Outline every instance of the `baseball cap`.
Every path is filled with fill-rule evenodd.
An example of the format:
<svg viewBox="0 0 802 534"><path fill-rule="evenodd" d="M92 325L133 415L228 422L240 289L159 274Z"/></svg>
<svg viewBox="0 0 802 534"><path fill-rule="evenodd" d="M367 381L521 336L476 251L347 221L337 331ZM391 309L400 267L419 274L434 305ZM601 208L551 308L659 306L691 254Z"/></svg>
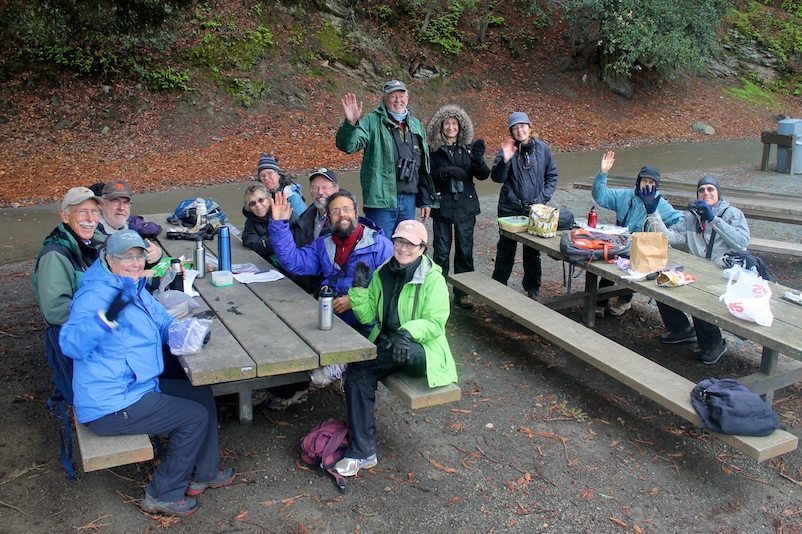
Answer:
<svg viewBox="0 0 802 534"><path fill-rule="evenodd" d="M512 112L508 119L508 128L510 129L514 126L518 124L526 124L531 126L531 122L527 114L522 112Z"/></svg>
<svg viewBox="0 0 802 534"><path fill-rule="evenodd" d="M106 241L106 252L110 255L117 255L123 253L132 248L139 247L137 248L147 249L147 246L141 236L136 231L127 229L113 233Z"/></svg>
<svg viewBox="0 0 802 534"><path fill-rule="evenodd" d="M64 210L71 206L77 205L87 200L92 199L101 207L103 203L103 199L95 195L93 191L86 187L74 187L69 190L63 198L61 205L61 209Z"/></svg>
<svg viewBox="0 0 802 534"><path fill-rule="evenodd" d="M104 185L101 194L104 200L108 200L110 201L119 198L127 198L131 200L133 195L129 184L123 180L116 180L118 181L109 182Z"/></svg>
<svg viewBox="0 0 802 534"><path fill-rule="evenodd" d="M385 83L383 87L383 93L388 94L398 91L406 91L407 89L404 83L398 80L394 79Z"/></svg>
<svg viewBox="0 0 802 534"><path fill-rule="evenodd" d="M428 234L424 225L420 222L416 220L406 220L399 223L394 233L393 233L392 238L400 237L405 239L415 245L425 244L428 239Z"/></svg>
<svg viewBox="0 0 802 534"><path fill-rule="evenodd" d="M335 184L338 184L337 178L335 172L326 168L320 168L315 171L308 176L310 181L317 176L323 176L331 182Z"/></svg>

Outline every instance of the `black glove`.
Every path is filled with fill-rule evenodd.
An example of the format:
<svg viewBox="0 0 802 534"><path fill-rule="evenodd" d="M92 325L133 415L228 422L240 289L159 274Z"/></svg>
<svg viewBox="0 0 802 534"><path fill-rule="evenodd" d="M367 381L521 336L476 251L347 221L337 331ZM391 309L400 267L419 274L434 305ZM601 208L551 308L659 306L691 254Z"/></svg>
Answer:
<svg viewBox="0 0 802 534"><path fill-rule="evenodd" d="M399 330L393 334L392 339L393 349L392 354L394 362L398 364L405 364L408 362L410 354L410 345L412 341L412 338L409 332L405 330Z"/></svg>
<svg viewBox="0 0 802 534"><path fill-rule="evenodd" d="M694 212L703 220L709 222L713 220L714 216L712 209L704 200L698 200L692 204L694 208Z"/></svg>
<svg viewBox="0 0 802 534"><path fill-rule="evenodd" d="M120 290L117 294L107 310L106 309L105 315L106 319L110 322L115 322L121 311L131 302L127 300L123 299L124 291Z"/></svg>
<svg viewBox="0 0 802 534"><path fill-rule="evenodd" d="M370 267L366 263L359 261L356 265L353 279L352 283L352 287L368 288L372 276Z"/></svg>
<svg viewBox="0 0 802 534"><path fill-rule="evenodd" d="M464 180L467 178L467 174L465 170L460 167L454 166L448 166L444 171L447 177L452 178L458 180Z"/></svg>
<svg viewBox="0 0 802 534"><path fill-rule="evenodd" d="M657 192L657 188L652 186L648 186L638 190L637 194L638 194L643 202L644 206L646 210L647 214L652 214L656 211L659 201L658 193Z"/></svg>
<svg viewBox="0 0 802 534"><path fill-rule="evenodd" d="M486 144L484 140L480 139L474 140L471 150L471 159L472 163L476 166L480 166L483 162L486 148Z"/></svg>

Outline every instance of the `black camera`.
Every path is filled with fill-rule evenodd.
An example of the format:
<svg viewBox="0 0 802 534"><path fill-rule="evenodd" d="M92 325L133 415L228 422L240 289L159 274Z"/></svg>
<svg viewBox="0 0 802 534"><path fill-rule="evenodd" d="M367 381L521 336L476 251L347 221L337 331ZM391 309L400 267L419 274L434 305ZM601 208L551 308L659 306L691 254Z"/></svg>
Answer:
<svg viewBox="0 0 802 534"><path fill-rule="evenodd" d="M697 219L701 219L703 214L702 210L699 209L694 203L690 203L687 208Z"/></svg>

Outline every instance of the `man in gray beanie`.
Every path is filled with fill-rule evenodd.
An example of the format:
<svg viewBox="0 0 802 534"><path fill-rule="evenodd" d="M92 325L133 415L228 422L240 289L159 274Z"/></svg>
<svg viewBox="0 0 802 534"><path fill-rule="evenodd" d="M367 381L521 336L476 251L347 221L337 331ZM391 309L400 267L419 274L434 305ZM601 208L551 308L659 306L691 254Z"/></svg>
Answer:
<svg viewBox="0 0 802 534"><path fill-rule="evenodd" d="M508 121L508 126L511 137L503 142L495 158L491 171L492 181L502 184L498 205L498 217L521 215L529 216L529 205L549 202L555 192L558 176L556 164L548 146L536 138L531 129L531 121L526 113L517 111L510 114ZM537 298L541 283L541 271L540 252L530 247L523 247L523 259L524 275L522 285L528 296L533 299ZM499 239L493 278L506 285L511 274L515 258L517 246L517 241L501 235Z"/></svg>
<svg viewBox="0 0 802 534"><path fill-rule="evenodd" d="M750 233L746 219L742 211L721 198L719 181L715 176L707 175L697 182L697 200L689 205L689 210L681 221L673 226L667 228L662 219L659 211L649 214L646 221L646 226L663 232L667 237L671 245L686 244L690 253L723 266L722 259L725 253L734 250L745 251L750 241ZM658 308L669 333L660 337L660 342L668 344L679 344L697 341L700 349L699 358L703 364L715 364L726 352L726 342L722 337L720 329L715 325L694 317L692 326L683 312L658 301Z"/></svg>

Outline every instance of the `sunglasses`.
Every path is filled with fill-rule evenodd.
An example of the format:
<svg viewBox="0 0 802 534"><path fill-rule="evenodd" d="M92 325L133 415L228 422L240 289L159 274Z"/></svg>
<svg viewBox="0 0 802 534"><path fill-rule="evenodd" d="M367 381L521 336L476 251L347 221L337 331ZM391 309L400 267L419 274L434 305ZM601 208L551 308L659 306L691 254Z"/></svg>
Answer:
<svg viewBox="0 0 802 534"><path fill-rule="evenodd" d="M249 202L248 205L249 209L254 207L258 204L260 205L265 203L268 199L265 197L261 197L256 199Z"/></svg>
<svg viewBox="0 0 802 534"><path fill-rule="evenodd" d="M702 186L698 188L697 192L700 193L712 193L716 191L716 188L713 186Z"/></svg>

